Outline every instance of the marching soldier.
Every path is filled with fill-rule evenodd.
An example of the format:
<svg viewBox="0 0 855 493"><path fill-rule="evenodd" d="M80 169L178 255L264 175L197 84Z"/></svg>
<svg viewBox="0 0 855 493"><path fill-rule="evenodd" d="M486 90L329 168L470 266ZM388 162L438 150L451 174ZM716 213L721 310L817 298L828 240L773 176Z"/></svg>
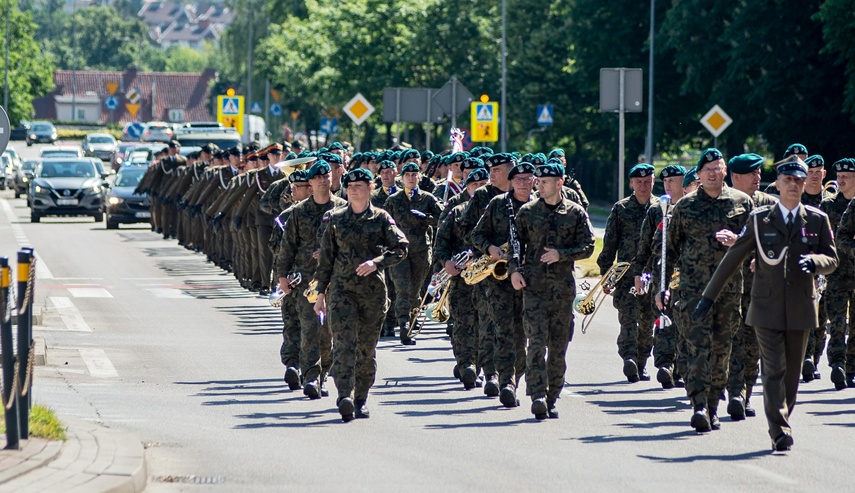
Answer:
<svg viewBox="0 0 855 493"><path fill-rule="evenodd" d="M700 184L700 179L697 167L693 167L687 171L687 173L683 181L683 192L684 196L692 192L697 190Z"/></svg>
<svg viewBox="0 0 855 493"><path fill-rule="evenodd" d="M531 411L537 420L559 417L555 405L564 386L566 369L566 352L574 330L574 317L571 304L566 301L575 298L574 262L591 256L594 249L594 235L585 209L564 197L561 192L564 183L564 168L556 164L545 164L537 168L539 198L522 205L515 221L511 259L510 266L513 289L523 290L525 335L528 340L526 368L527 393L532 399Z"/></svg>
<svg viewBox="0 0 855 493"><path fill-rule="evenodd" d="M442 211L438 201L433 195L420 189L418 185L421 177L418 165L414 162L407 162L402 168L403 190L399 190L387 199L385 209L404 233L409 243L409 252L408 257L390 268L390 275L395 287L395 313L400 330L400 340L403 345L415 345L416 341L409 337L409 323L413 310L418 308L421 291L430 269L431 228L435 228Z"/></svg>
<svg viewBox="0 0 855 493"><path fill-rule="evenodd" d="M371 201L373 206L385 210L386 202L391 195L395 194L398 190L396 183L397 169L395 163L389 160L382 160L379 164L379 173L380 185L375 188L371 195ZM395 338L395 328L397 324L397 318L395 314L394 301L396 298L396 292L391 277L391 269L386 269L384 273L390 302L390 309L386 313L381 333L381 337L388 338Z"/></svg>
<svg viewBox="0 0 855 493"><path fill-rule="evenodd" d="M640 238L642 223L649 208L658 206L658 199L652 196L652 189L654 178L654 167L648 164L642 163L634 166L629 172L630 188L634 191L631 195L617 202L613 207L607 221L603 242L603 249L596 260L602 275L606 275L614 262L631 262L635 256ZM653 327L654 317L651 293L642 294L630 292L635 284L632 276L623 276L615 286L613 303L619 314L620 333L617 342L619 354L623 361L623 372L629 382L633 383L650 378L646 370L646 363L653 345Z"/></svg>
<svg viewBox="0 0 855 493"><path fill-rule="evenodd" d="M754 205L749 196L723 184L726 173L725 162L719 150L710 148L701 153L698 165L702 183L697 191L684 197L674 207L667 237L667 271L669 279L678 258L680 275L678 310L691 310L699 300L716 267L728 249L720 240L723 230L741 231ZM738 329L741 319L742 272L738 270L722 288L721 300L713 307L713 312L699 318L689 317L684 331L688 350L688 370L685 376L685 388L694 410L690 425L699 433L721 428L717 413L719 401L724 398L733 333Z"/></svg>
<svg viewBox="0 0 855 493"><path fill-rule="evenodd" d="M356 418L368 418L367 397L376 375L376 347L379 337L379 330L387 305L383 270L407 256L407 240L388 213L371 205L370 198L373 177L369 171L359 168L345 174L344 185L349 188L347 205L332 212L322 238L318 266L315 278L319 294L313 310L321 317L328 313L330 327L334 337L334 379L338 391L337 406L344 423Z"/></svg>
<svg viewBox="0 0 855 493"><path fill-rule="evenodd" d="M576 192L580 199L578 202L586 211L589 205L589 202L579 182L571 175L571 171L567 166L567 162L564 149L556 148L551 151L548 156L548 159L558 159L567 174L565 178L565 182L564 187L568 188Z"/></svg>
<svg viewBox="0 0 855 493"><path fill-rule="evenodd" d="M439 180L442 182L436 188L433 193L440 201L444 200L447 201L458 194L462 192L465 187L464 180L467 176L463 166L464 161L469 158L469 154L465 152L459 152L450 156L448 160L452 178L450 182L446 182L447 174L441 174Z"/></svg>
<svg viewBox="0 0 855 493"><path fill-rule="evenodd" d="M710 309L715 310L719 302L714 302L727 287L729 277L741 275L743 261L756 251L755 278L746 323L754 328L760 344L763 368L764 404L773 451L789 450L793 444L792 430L789 420L796 402L802 358L809 334L818 324L818 317L814 276L831 274L839 262L827 216L818 209L800 203L808 168L800 158L792 157L778 164L776 186L780 193L780 203L762 207L753 211L739 238L726 254L710 280L692 316L693 322L706 318Z"/></svg>

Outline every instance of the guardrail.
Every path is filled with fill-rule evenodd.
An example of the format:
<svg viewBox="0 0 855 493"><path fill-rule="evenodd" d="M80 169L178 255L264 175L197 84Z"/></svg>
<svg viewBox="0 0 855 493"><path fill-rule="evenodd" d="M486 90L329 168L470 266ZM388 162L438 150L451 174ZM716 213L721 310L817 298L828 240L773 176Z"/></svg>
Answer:
<svg viewBox="0 0 855 493"><path fill-rule="evenodd" d="M32 330L32 314L35 278L35 257L32 248L23 248L18 254L17 299L13 303L12 274L8 258L0 256L0 353L2 353L2 369L3 379L2 402L5 413L6 435L6 449L20 449L20 440L29 438L29 416L31 405L31 395L34 367L34 348ZM17 355L14 348L12 312L17 308Z"/></svg>

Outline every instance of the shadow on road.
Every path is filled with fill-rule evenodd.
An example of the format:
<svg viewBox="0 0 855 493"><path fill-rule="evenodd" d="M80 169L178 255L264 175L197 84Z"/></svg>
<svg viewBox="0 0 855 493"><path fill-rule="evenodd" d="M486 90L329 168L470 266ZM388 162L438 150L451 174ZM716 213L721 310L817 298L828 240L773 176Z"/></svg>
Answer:
<svg viewBox="0 0 855 493"><path fill-rule="evenodd" d="M769 449L764 449L757 451L731 455L700 455L684 457L677 457L673 458L639 455L637 457L663 463L688 463L706 461L720 461L725 462L749 460L770 455L771 453Z"/></svg>
<svg viewBox="0 0 855 493"><path fill-rule="evenodd" d="M232 306L216 307L216 309L237 319L235 324L236 329L235 334L240 335L281 335L282 331L282 319L281 312L272 308L262 307L255 305L247 306Z"/></svg>

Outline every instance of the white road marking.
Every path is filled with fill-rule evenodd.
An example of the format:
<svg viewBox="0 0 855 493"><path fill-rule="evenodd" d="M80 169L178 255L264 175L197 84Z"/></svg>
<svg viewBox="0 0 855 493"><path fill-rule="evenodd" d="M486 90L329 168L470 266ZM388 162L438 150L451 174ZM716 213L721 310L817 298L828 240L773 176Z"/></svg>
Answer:
<svg viewBox="0 0 855 493"><path fill-rule="evenodd" d="M106 289L102 288L66 288L73 297L78 298L111 298L113 297Z"/></svg>
<svg viewBox="0 0 855 493"><path fill-rule="evenodd" d="M69 331L92 332L92 330L85 321L79 311L74 305L68 297L50 297L49 299L57 311Z"/></svg>
<svg viewBox="0 0 855 493"><path fill-rule="evenodd" d="M7 200L3 199L0 203L9 222L14 237L19 246L23 248L31 245L31 243L25 234L21 225L16 223L19 219L15 214ZM35 251L36 263L36 277L40 279L54 279L53 275L39 254Z"/></svg>
<svg viewBox="0 0 855 493"><path fill-rule="evenodd" d="M179 289L171 288L148 288L144 290L147 291L157 298L181 299L182 298L193 298L192 296L188 295Z"/></svg>
<svg viewBox="0 0 855 493"><path fill-rule="evenodd" d="M118 377L118 373L106 354L102 349L95 348L91 349L84 349L82 348L78 350L91 376L99 378L111 378Z"/></svg>

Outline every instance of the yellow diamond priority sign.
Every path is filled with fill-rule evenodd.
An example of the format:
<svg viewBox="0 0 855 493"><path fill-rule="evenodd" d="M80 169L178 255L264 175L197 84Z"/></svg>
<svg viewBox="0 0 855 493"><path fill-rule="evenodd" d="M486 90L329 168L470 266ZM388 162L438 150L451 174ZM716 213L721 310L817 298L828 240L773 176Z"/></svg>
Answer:
<svg viewBox="0 0 855 493"><path fill-rule="evenodd" d="M344 111L357 126L361 124L376 110L361 93L357 93L343 108Z"/></svg>
<svg viewBox="0 0 855 493"><path fill-rule="evenodd" d="M718 137L733 121L718 105L716 105L711 109L701 118L700 122L714 137Z"/></svg>

